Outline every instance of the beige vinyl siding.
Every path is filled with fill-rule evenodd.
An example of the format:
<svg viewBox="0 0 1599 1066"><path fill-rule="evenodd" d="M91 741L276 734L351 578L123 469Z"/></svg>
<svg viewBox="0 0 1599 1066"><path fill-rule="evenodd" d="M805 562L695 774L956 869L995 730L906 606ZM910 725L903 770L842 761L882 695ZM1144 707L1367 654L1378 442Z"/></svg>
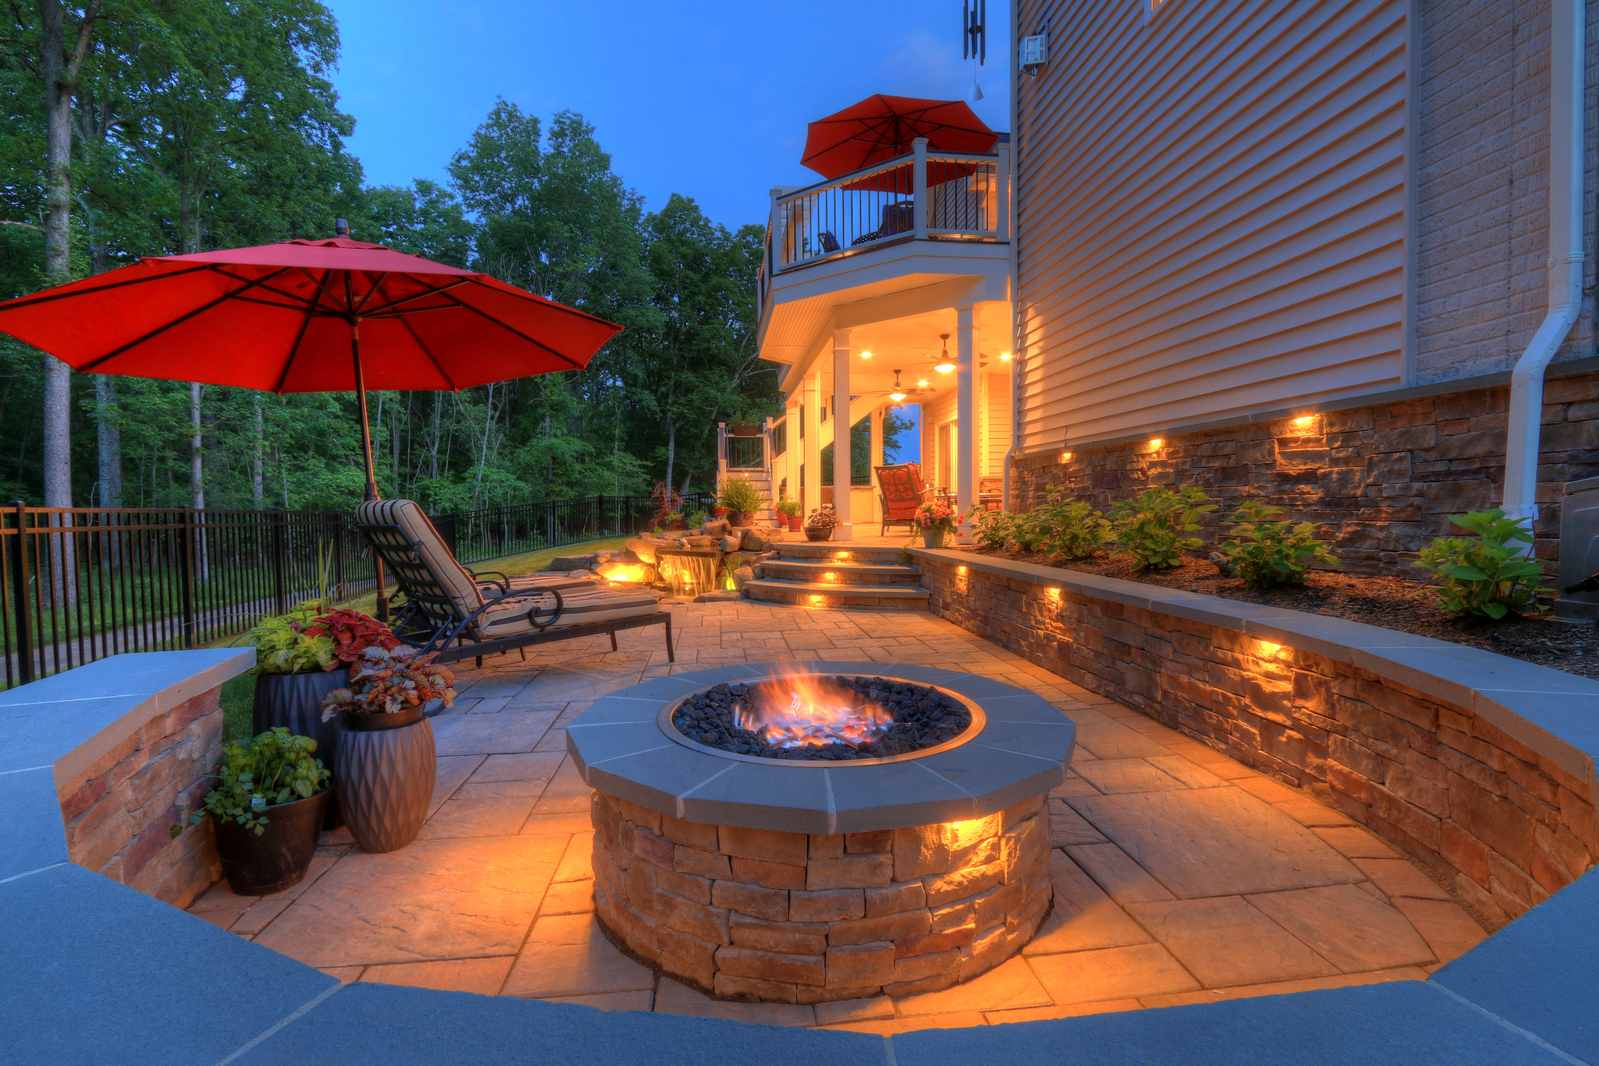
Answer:
<svg viewBox="0 0 1599 1066"><path fill-rule="evenodd" d="M1022 385L1022 447L1033 451L1379 390L1399 384L1403 374L1407 28L1404 0L1168 0L1150 17L1146 0L1020 0L1018 33L1050 23L1050 62L1039 76L1018 78L1018 309L1026 361Z"/></svg>
<svg viewBox="0 0 1599 1066"><path fill-rule="evenodd" d="M1012 401L1009 370L988 372L986 376L988 397L987 406L987 435L983 440L986 465L981 474L992 477L1003 475L1005 455L1010 446L1012 419Z"/></svg>

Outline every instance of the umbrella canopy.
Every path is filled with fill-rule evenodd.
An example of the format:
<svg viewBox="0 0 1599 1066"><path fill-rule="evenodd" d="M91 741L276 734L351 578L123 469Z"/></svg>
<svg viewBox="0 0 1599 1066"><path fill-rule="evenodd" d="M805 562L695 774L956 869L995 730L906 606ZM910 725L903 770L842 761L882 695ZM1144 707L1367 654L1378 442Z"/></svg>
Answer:
<svg viewBox="0 0 1599 1066"><path fill-rule="evenodd" d="M276 392L355 391L359 400L369 495L376 497L365 389L452 390L559 370L580 369L622 327L483 275L341 236L193 254L144 258L135 264L0 304L0 330L60 358L79 371L238 386Z"/></svg>
<svg viewBox="0 0 1599 1066"><path fill-rule="evenodd" d="M963 101L914 98L876 94L838 112L810 123L801 163L831 179L912 153L915 138L926 137L931 150L967 154L985 154L992 151L998 137ZM945 169L961 169L945 163ZM883 177L895 182L893 174ZM889 188L880 184L868 187ZM969 165L962 173L971 173Z"/></svg>

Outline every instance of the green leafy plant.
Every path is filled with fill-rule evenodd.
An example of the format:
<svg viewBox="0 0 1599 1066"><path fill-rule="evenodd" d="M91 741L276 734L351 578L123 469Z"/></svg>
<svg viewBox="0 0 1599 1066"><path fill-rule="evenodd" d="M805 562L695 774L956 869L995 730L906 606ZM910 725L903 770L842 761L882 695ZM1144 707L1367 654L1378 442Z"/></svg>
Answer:
<svg viewBox="0 0 1599 1066"><path fill-rule="evenodd" d="M1002 551L1007 549L1018 541L1018 527L1021 516L1000 510L979 512L974 521L973 536L976 543L980 548L995 551Z"/></svg>
<svg viewBox="0 0 1599 1066"><path fill-rule="evenodd" d="M788 518L797 517L802 513L802 507L799 501L795 500L782 500L777 505L777 509L780 514Z"/></svg>
<svg viewBox="0 0 1599 1066"><path fill-rule="evenodd" d="M751 481L735 478L727 478L721 485L718 496L718 503L733 513L751 514L761 509L766 500Z"/></svg>
<svg viewBox="0 0 1599 1066"><path fill-rule="evenodd" d="M1041 553L1056 559L1079 560L1091 558L1104 548L1111 538L1112 530L1110 521L1089 503L1054 496L1048 502L1021 516L1017 528L1017 542L1024 550Z"/></svg>
<svg viewBox="0 0 1599 1066"><path fill-rule="evenodd" d="M702 509L695 509L687 513L685 517L685 524L690 529L700 529L704 524L708 516L706 511Z"/></svg>
<svg viewBox="0 0 1599 1066"><path fill-rule="evenodd" d="M454 703L453 672L433 662L433 656L418 654L415 649L403 645L390 651L376 646L367 648L360 660L352 669L349 687L334 690L324 699L322 716L324 722L342 714L357 718L363 718L404 713L413 709L425 709L436 701L447 707Z"/></svg>
<svg viewBox="0 0 1599 1066"><path fill-rule="evenodd" d="M1440 581L1439 600L1441 608L1454 616L1480 616L1497 621L1533 609L1542 586L1542 567L1521 547L1534 542L1529 520L1509 518L1501 508L1452 516L1452 523L1475 536L1471 537L1439 537L1421 549L1417 565Z"/></svg>
<svg viewBox="0 0 1599 1066"><path fill-rule="evenodd" d="M231 743L225 747L216 785L206 794L201 808L190 817L195 824L209 816L219 821L232 821L261 835L267 826L267 813L271 807L311 797L328 786L330 772L315 755L317 744L313 738L293 734L285 727L276 727L246 741Z"/></svg>
<svg viewBox="0 0 1599 1066"><path fill-rule="evenodd" d="M1313 523L1281 520L1284 509L1255 500L1245 500L1234 510L1229 538L1220 544L1220 552L1228 568L1252 588L1261 589L1303 584L1309 568L1314 564L1336 565L1338 560L1318 536Z"/></svg>
<svg viewBox="0 0 1599 1066"><path fill-rule="evenodd" d="M263 673L310 673L332 669L336 662L334 640L327 629L314 627L315 622L324 612L325 604L309 600L287 613L263 619L250 633L257 655L257 670Z"/></svg>
<svg viewBox="0 0 1599 1066"><path fill-rule="evenodd" d="M1112 507L1111 518L1118 545L1133 556L1137 570L1172 569L1180 565L1183 552L1198 549L1203 543L1194 533L1199 529L1202 516L1214 510L1216 506L1202 489L1196 486L1186 486L1177 490L1161 487L1149 489L1132 499L1120 501Z"/></svg>

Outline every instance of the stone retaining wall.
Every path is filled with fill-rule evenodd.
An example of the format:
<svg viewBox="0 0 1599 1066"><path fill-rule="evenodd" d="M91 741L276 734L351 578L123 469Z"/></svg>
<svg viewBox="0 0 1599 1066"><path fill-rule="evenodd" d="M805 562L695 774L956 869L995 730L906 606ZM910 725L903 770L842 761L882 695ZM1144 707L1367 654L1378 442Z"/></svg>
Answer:
<svg viewBox="0 0 1599 1066"><path fill-rule="evenodd" d="M934 612L1080 685L1145 714L1277 779L1306 789L1391 841L1447 882L1490 928L1498 928L1581 875L1599 858L1599 832L1591 761L1584 774L1532 746L1531 730L1519 740L1469 707L1420 692L1391 677L1300 646L1254 638L1237 627L1193 617L1203 610L1163 611L1155 600L1164 590L1101 579L1077 582L1070 571L972 559L969 565L954 553L916 551ZM1147 608L1125 602L1129 597L1093 594L1092 583L1141 589ZM1251 606L1175 592L1218 605L1213 614Z"/></svg>
<svg viewBox="0 0 1599 1066"><path fill-rule="evenodd" d="M223 724L219 687L154 715L114 743L68 781L56 781L69 852L72 862L182 908L221 876L210 821L189 828L186 817L199 805L221 760ZM173 829L185 827L174 837Z"/></svg>
<svg viewBox="0 0 1599 1066"><path fill-rule="evenodd" d="M611 934L636 955L683 980L723 997L805 1003L937 990L976 976L1010 957L1033 936L1051 902L1042 796L991 815L942 825L834 835L790 833L687 822L599 793L593 805L596 912Z"/></svg>
<svg viewBox="0 0 1599 1066"><path fill-rule="evenodd" d="M1450 515L1498 506L1502 500L1508 387L1456 391L1361 407L1163 436L1159 448L1146 439L1112 445L1073 447L1064 463L1059 453L1020 460L1016 470L1017 510L1028 510L1056 488L1102 508L1154 485L1200 485L1222 502L1221 513L1206 533L1214 539L1235 499L1255 495L1323 527L1347 570L1414 576L1415 552L1432 538L1452 532ZM1536 530L1538 556L1557 559L1561 494L1565 483L1599 475L1599 373L1550 377L1545 386Z"/></svg>

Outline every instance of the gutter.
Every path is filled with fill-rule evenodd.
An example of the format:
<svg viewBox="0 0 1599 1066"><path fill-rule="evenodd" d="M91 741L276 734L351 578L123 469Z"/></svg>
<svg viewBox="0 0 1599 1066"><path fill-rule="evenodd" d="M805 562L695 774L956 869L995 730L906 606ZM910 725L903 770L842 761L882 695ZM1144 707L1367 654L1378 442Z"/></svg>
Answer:
<svg viewBox="0 0 1599 1066"><path fill-rule="evenodd" d="M1545 318L1511 371L1503 509L1510 518L1536 520L1540 433L1545 373L1581 313L1583 294L1584 232L1583 205L1585 110L1584 104L1585 0L1553 0L1551 13L1550 196L1549 209L1548 308ZM1527 543L1523 549L1530 554L1533 546Z"/></svg>
<svg viewBox="0 0 1599 1066"><path fill-rule="evenodd" d="M1020 446L1021 404L1021 388L1026 362L1019 312L1018 255L1020 237L1018 226L1020 134L1018 126L1019 107L1018 102L1019 79L1016 49L1019 41L1016 32L1020 25L1019 11L1013 10L1011 18L1010 94L1009 107L1010 194L1008 198L1010 247L1009 258L1010 305L1012 320L1012 413L1010 429L1010 443L1002 461L1002 510L1011 511L1013 501L1013 473Z"/></svg>

